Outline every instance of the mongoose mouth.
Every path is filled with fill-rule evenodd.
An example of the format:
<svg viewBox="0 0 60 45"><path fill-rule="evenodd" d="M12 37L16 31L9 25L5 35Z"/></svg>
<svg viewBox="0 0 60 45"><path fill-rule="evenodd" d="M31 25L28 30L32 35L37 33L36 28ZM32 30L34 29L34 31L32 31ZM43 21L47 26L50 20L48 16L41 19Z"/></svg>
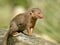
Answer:
<svg viewBox="0 0 60 45"><path fill-rule="evenodd" d="M43 17L43 15L39 15L39 18L42 19Z"/></svg>
<svg viewBox="0 0 60 45"><path fill-rule="evenodd" d="M43 19L43 17L40 17L40 19Z"/></svg>

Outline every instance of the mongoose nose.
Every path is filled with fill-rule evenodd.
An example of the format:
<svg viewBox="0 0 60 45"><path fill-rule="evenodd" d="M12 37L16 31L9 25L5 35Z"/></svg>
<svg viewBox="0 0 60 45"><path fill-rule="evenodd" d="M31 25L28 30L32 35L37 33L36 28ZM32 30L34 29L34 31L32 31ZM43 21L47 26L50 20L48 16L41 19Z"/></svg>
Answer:
<svg viewBox="0 0 60 45"><path fill-rule="evenodd" d="M40 20L41 19L44 17L42 13L40 16Z"/></svg>
<svg viewBox="0 0 60 45"><path fill-rule="evenodd" d="M42 19L44 17L42 16L39 18Z"/></svg>

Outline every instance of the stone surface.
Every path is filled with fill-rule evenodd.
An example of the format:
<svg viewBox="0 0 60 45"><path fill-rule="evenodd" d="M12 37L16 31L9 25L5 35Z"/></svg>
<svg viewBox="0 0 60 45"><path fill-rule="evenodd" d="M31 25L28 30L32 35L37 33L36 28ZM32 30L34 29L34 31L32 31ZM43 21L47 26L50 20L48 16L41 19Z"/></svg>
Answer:
<svg viewBox="0 0 60 45"><path fill-rule="evenodd" d="M39 37L34 36L36 35L30 36L28 36L21 33L18 34L20 35L10 37L8 40L8 45L60 45L52 42L51 42ZM6 30L0 30L0 45L3 45L4 42L3 39L8 31ZM4 45L5 45L5 44L4 43Z"/></svg>

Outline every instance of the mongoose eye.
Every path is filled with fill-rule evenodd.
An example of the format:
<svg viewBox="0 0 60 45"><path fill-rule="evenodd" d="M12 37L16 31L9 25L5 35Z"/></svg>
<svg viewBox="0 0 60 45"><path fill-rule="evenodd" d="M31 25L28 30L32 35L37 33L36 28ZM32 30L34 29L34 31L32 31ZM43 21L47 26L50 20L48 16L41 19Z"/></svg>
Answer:
<svg viewBox="0 0 60 45"><path fill-rule="evenodd" d="M37 13L40 14L40 13L41 12Z"/></svg>

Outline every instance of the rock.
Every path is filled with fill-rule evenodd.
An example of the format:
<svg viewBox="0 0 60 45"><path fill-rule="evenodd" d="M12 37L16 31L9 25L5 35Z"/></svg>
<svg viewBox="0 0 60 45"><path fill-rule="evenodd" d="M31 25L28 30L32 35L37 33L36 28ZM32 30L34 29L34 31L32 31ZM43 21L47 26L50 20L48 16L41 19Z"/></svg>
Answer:
<svg viewBox="0 0 60 45"><path fill-rule="evenodd" d="M39 37L34 36L36 35L30 36L28 36L21 33L18 34L20 35L10 37L8 40L8 45L60 45L52 42L51 42ZM6 30L0 30L0 45L3 45L4 42L3 39L5 35L8 31Z"/></svg>
<svg viewBox="0 0 60 45"><path fill-rule="evenodd" d="M3 45L4 38L8 30L2 29L0 29L0 45Z"/></svg>

